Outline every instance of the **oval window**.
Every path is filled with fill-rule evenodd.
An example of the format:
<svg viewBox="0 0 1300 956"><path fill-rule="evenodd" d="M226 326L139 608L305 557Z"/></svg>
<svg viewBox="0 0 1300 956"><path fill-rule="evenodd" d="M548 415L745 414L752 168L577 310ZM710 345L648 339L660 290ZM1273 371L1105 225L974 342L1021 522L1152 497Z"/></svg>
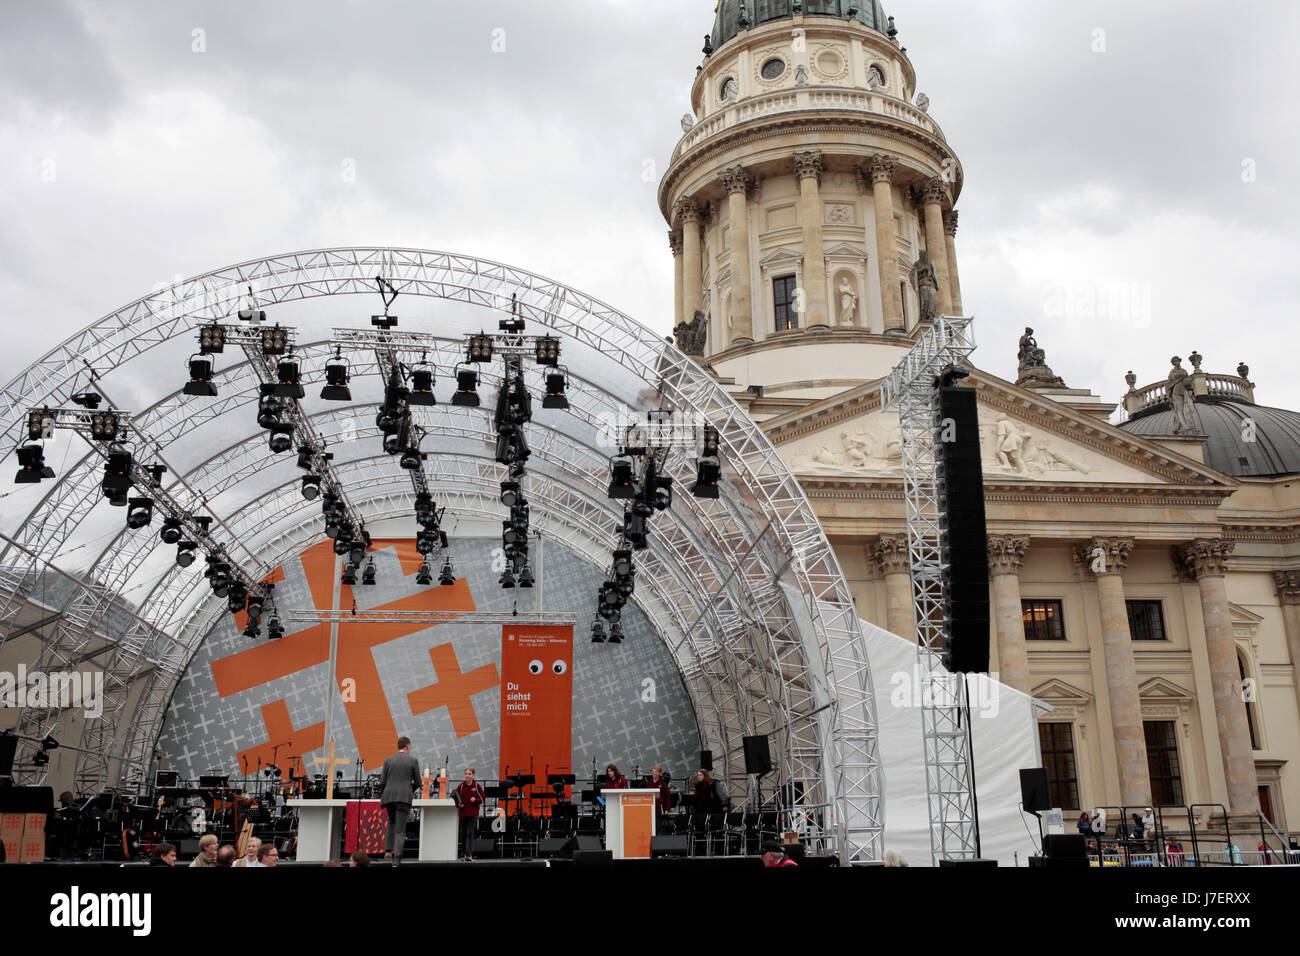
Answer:
<svg viewBox="0 0 1300 956"><path fill-rule="evenodd" d="M761 68L761 75L764 80L772 80L781 76L786 71L786 64L782 59L775 57L766 61Z"/></svg>

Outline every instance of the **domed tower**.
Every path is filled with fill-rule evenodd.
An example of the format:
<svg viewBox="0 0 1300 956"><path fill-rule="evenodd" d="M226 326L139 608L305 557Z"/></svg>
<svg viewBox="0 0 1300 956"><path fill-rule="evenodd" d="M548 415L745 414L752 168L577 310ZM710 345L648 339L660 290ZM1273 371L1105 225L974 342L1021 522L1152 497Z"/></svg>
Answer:
<svg viewBox="0 0 1300 956"><path fill-rule="evenodd" d="M878 0L721 0L692 91L693 116L683 116L683 134L658 191L675 261L675 303L680 345L741 387L800 384L814 393L884 376L934 315L963 314L954 243L962 168L916 90L915 72Z"/></svg>

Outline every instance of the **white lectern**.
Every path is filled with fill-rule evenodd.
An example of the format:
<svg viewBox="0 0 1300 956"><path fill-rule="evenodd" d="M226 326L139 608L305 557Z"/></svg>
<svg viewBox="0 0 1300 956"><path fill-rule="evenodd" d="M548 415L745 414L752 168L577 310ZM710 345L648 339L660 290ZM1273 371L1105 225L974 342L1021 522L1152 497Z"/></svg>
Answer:
<svg viewBox="0 0 1300 956"><path fill-rule="evenodd" d="M655 798L659 791L652 789L605 789L600 792L606 803L606 849L610 851L614 859L649 858L651 840L656 832L656 815Z"/></svg>
<svg viewBox="0 0 1300 956"><path fill-rule="evenodd" d="M459 857L458 846L458 808L452 799L415 799L412 806L420 811L419 834L419 861L455 860Z"/></svg>
<svg viewBox="0 0 1300 956"><path fill-rule="evenodd" d="M344 808L349 801L338 799L331 800L295 798L286 801L286 806L296 809L298 816L298 828L296 860L302 862L324 862L336 858L342 832L342 816Z"/></svg>

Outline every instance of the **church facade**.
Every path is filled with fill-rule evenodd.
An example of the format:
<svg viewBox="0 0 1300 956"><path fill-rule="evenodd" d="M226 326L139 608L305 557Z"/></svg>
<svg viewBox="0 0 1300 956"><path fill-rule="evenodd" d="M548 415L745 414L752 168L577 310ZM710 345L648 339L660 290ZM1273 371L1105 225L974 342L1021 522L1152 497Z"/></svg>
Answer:
<svg viewBox="0 0 1300 956"><path fill-rule="evenodd" d="M1033 329L1025 329L1014 383L975 368L967 382L978 391L988 522L992 665L1000 680L1049 704L1038 725L1055 805L1075 814L1096 807L1160 806L1168 826L1188 812L1205 819L1221 807L1258 834L1260 811L1282 835L1300 827L1300 414L1258 405L1247 367L1211 374L1194 351L1144 387L1130 372L1122 409L1088 389L1069 387L1053 373ZM721 0L692 91L692 107L658 192L674 263L677 342L718 378L781 450L816 508L852 585L861 618L914 638L897 417L881 410L879 384L937 315L964 315L955 236L964 170L929 110L894 24L876 0Z"/></svg>

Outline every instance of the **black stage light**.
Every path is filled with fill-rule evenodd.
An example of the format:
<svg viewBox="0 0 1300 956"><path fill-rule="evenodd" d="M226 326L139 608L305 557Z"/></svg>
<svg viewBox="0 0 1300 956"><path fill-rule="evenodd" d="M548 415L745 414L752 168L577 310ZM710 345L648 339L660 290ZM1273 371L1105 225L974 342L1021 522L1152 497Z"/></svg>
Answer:
<svg viewBox="0 0 1300 956"><path fill-rule="evenodd" d="M402 450L403 444L401 435L398 433L384 435L383 442L383 446L385 453L392 455L396 455Z"/></svg>
<svg viewBox="0 0 1300 956"><path fill-rule="evenodd" d="M301 493L303 498L307 500L313 500L320 495L320 486L321 478L315 474L303 476L301 480Z"/></svg>
<svg viewBox="0 0 1300 956"><path fill-rule="evenodd" d="M508 508L513 508L521 499L521 495L519 482L506 480L500 483L500 502Z"/></svg>
<svg viewBox="0 0 1300 956"><path fill-rule="evenodd" d="M101 441L113 441L117 436L119 429L119 417L113 412L101 412L91 415L91 430L92 438Z"/></svg>
<svg viewBox="0 0 1300 956"><path fill-rule="evenodd" d="M535 354L536 362L540 365L553 367L558 365L560 353L560 342L558 338L551 336L539 336L535 342Z"/></svg>
<svg viewBox="0 0 1300 956"><path fill-rule="evenodd" d="M604 643L606 642L604 623L598 619L592 623L591 638L591 642L595 644Z"/></svg>
<svg viewBox="0 0 1300 956"><path fill-rule="evenodd" d="M128 528L135 530L145 527L151 522L153 507L153 501L146 497L130 497L126 521Z"/></svg>
<svg viewBox="0 0 1300 956"><path fill-rule="evenodd" d="M478 371L471 369L466 370L457 370L456 374L457 382L457 390L453 393L452 401L454 405L466 407L478 407L481 403L478 393Z"/></svg>
<svg viewBox="0 0 1300 956"><path fill-rule="evenodd" d="M104 478L102 482L102 489L107 492L116 491L125 491L131 487L131 473L133 465L132 455L128 452L114 452L109 454L107 461L104 467Z"/></svg>
<svg viewBox="0 0 1300 956"><path fill-rule="evenodd" d="M512 547L516 545L526 536L526 532L520 532L512 521L506 519L503 523L503 544L508 547Z"/></svg>
<svg viewBox="0 0 1300 956"><path fill-rule="evenodd" d="M364 541L352 541L349 551L350 560L355 565L359 566L365 558L367 547Z"/></svg>
<svg viewBox="0 0 1300 956"><path fill-rule="evenodd" d="M305 397L305 391L302 385L299 365L298 361L291 358L287 358L277 363L277 383L274 394L278 397L300 399Z"/></svg>
<svg viewBox="0 0 1300 956"><path fill-rule="evenodd" d="M625 599L631 597L635 591L635 574L630 574L625 576L618 578L616 582L618 589L618 593Z"/></svg>
<svg viewBox="0 0 1300 956"><path fill-rule="evenodd" d="M348 384L350 380L349 367L342 359L340 353L327 363L325 367L326 384L321 391L321 398L326 400L339 401L351 401L351 394Z"/></svg>
<svg viewBox="0 0 1300 956"><path fill-rule="evenodd" d="M287 330L283 329L277 324L276 326L262 329L262 346L263 354L267 356L282 355L287 351L288 343Z"/></svg>
<svg viewBox="0 0 1300 956"><path fill-rule="evenodd" d="M54 413L47 409L30 412L28 416L28 424L29 440L34 441L52 437L55 421Z"/></svg>
<svg viewBox="0 0 1300 956"><path fill-rule="evenodd" d="M128 495L126 490L115 490L106 492L106 497L110 505L114 507L126 507L128 504Z"/></svg>
<svg viewBox="0 0 1300 956"><path fill-rule="evenodd" d="M499 581L500 586L505 589L510 589L514 588L516 584L516 580L512 570L509 565L502 574Z"/></svg>
<svg viewBox="0 0 1300 956"><path fill-rule="evenodd" d="M260 637L260 628L258 619L254 618L250 618L247 627L243 632L243 636L253 639Z"/></svg>
<svg viewBox="0 0 1300 956"><path fill-rule="evenodd" d="M545 392L542 404L543 409L567 409L571 406L566 395L567 381L564 373L554 372L545 375Z"/></svg>
<svg viewBox="0 0 1300 956"><path fill-rule="evenodd" d="M377 570L372 557L366 564L362 574L362 584L368 586L374 586L376 583L376 578Z"/></svg>
<svg viewBox="0 0 1300 956"><path fill-rule="evenodd" d="M176 544L181 540L183 532L182 523L179 518L172 517L168 517L164 519L163 525L160 531L160 539L167 544Z"/></svg>
<svg viewBox="0 0 1300 956"><path fill-rule="evenodd" d="M493 341L492 336L481 333L470 337L468 347L467 360L472 363L491 362L493 355Z"/></svg>
<svg viewBox="0 0 1300 956"><path fill-rule="evenodd" d="M245 610L248 596L246 588L238 581L231 581L229 585L227 596L228 604L228 608L231 613L238 613Z"/></svg>
<svg viewBox="0 0 1300 956"><path fill-rule="evenodd" d="M345 565L341 580L341 583L345 585L354 586L357 584L356 571L355 565L349 563Z"/></svg>
<svg viewBox="0 0 1300 956"><path fill-rule="evenodd" d="M635 550L643 550L648 546L648 542L645 517L632 513L625 513L625 520L623 528L623 532Z"/></svg>
<svg viewBox="0 0 1300 956"><path fill-rule="evenodd" d="M248 595L246 607L248 613L251 617L260 618L263 612L265 598L262 594L256 593Z"/></svg>
<svg viewBox="0 0 1300 956"><path fill-rule="evenodd" d="M224 327L218 324L203 326L199 332L199 340L200 352L205 355L224 352Z"/></svg>
<svg viewBox="0 0 1300 956"><path fill-rule="evenodd" d="M185 540L177 541L177 552L176 561L177 565L183 568L191 566L195 560L197 546L196 542Z"/></svg>
<svg viewBox="0 0 1300 956"><path fill-rule="evenodd" d="M623 577L633 572L633 560L631 550L616 550L613 554L613 571L616 576Z"/></svg>
<svg viewBox="0 0 1300 956"><path fill-rule="evenodd" d="M294 426L286 424L278 424L271 427L271 433L268 444L271 451L277 454L287 452L294 446Z"/></svg>
<svg viewBox="0 0 1300 956"><path fill-rule="evenodd" d="M611 464L611 479L608 490L608 498L613 499L632 499L635 495L633 464L630 459L616 459Z"/></svg>
<svg viewBox="0 0 1300 956"><path fill-rule="evenodd" d="M264 322L266 319L266 312L261 310L249 309L242 309L237 312L238 317L241 321L258 322Z"/></svg>
<svg viewBox="0 0 1300 956"><path fill-rule="evenodd" d="M437 542L435 532L428 530L422 530L416 534L417 553L428 556L436 548Z"/></svg>
<svg viewBox="0 0 1300 956"><path fill-rule="evenodd" d="M216 386L212 383L212 363L210 359L204 358L191 358L188 363L190 380L184 386L183 393L187 395L205 397L214 397L218 394Z"/></svg>
<svg viewBox="0 0 1300 956"><path fill-rule="evenodd" d="M424 459L424 454L416 447L410 447L403 451L399 464L404 470L416 470L420 468Z"/></svg>
<svg viewBox="0 0 1300 956"><path fill-rule="evenodd" d="M655 478L652 504L655 509L660 511L667 510L672 504L672 476L659 474Z"/></svg>
<svg viewBox="0 0 1300 956"><path fill-rule="evenodd" d="M417 584L424 586L432 584L432 572L427 562L422 564L417 572L416 578Z"/></svg>
<svg viewBox="0 0 1300 956"><path fill-rule="evenodd" d="M49 764L50 760L47 752L39 751L32 755L32 764L35 766L44 766Z"/></svg>
<svg viewBox="0 0 1300 956"><path fill-rule="evenodd" d="M520 573L518 580L518 586L521 588L534 588L534 578L530 567L526 564Z"/></svg>
<svg viewBox="0 0 1300 956"><path fill-rule="evenodd" d="M18 448L19 469L15 479L16 483L37 483L46 478L55 478L55 472L44 462L43 447L39 444L29 444Z"/></svg>
<svg viewBox="0 0 1300 956"><path fill-rule="evenodd" d="M703 457L717 457L719 453L719 435L717 429L710 425L706 425L703 430Z"/></svg>
<svg viewBox="0 0 1300 956"><path fill-rule="evenodd" d="M350 535L344 533L344 529L341 525L333 536L334 538L334 551L337 556L346 556L350 555L352 548L352 544Z"/></svg>
<svg viewBox="0 0 1300 956"><path fill-rule="evenodd" d="M450 585L454 584L456 580L451 560L448 557L442 568L439 581L439 585Z"/></svg>
<svg viewBox="0 0 1300 956"><path fill-rule="evenodd" d="M308 471L313 470L314 452L312 447L308 445L298 447L298 456L296 464L298 468Z"/></svg>
<svg viewBox="0 0 1300 956"><path fill-rule="evenodd" d="M284 634L282 623L278 617L273 616L268 619L267 626L267 640L277 640L283 638Z"/></svg>
<svg viewBox="0 0 1300 956"><path fill-rule="evenodd" d="M86 391L72 395L71 399L73 403L91 410L97 409L103 400L101 395L93 391Z"/></svg>
<svg viewBox="0 0 1300 956"><path fill-rule="evenodd" d="M697 471L696 482L692 485L691 492L694 497L701 499L719 499L718 483L721 471L719 461L715 458L700 458L697 463Z"/></svg>
<svg viewBox="0 0 1300 956"><path fill-rule="evenodd" d="M147 467L144 469L150 478L150 484L156 488L160 488L163 474L165 474L167 470L166 466L160 464L156 464Z"/></svg>
<svg viewBox="0 0 1300 956"><path fill-rule="evenodd" d="M433 371L428 368L414 368L411 373L412 384L407 401L411 406L433 406L437 404L433 389L435 384Z"/></svg>
<svg viewBox="0 0 1300 956"><path fill-rule="evenodd" d="M608 643L613 644L621 644L623 641L623 632L621 626L621 621L617 620L613 620L609 628Z"/></svg>
<svg viewBox="0 0 1300 956"><path fill-rule="evenodd" d="M267 383L260 386L260 392L257 422L260 428L269 429L279 422L279 415L282 406L280 401L273 396L275 385Z"/></svg>

